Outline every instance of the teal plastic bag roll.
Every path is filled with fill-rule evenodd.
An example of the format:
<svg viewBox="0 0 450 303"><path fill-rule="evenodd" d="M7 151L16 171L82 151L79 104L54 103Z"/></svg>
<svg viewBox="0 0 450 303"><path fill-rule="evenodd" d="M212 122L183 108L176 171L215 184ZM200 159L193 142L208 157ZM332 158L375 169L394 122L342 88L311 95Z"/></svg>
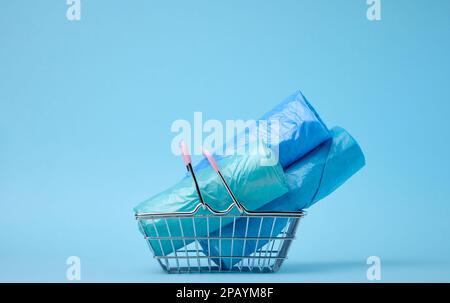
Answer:
<svg viewBox="0 0 450 303"><path fill-rule="evenodd" d="M365 160L362 150L350 134L340 127L336 127L331 130L332 138L321 145L287 168L285 172L289 192L257 209L248 206L251 210L266 211L296 211L306 209L331 193L365 165ZM257 218L250 218L246 229L247 219L242 218L236 221L234 227L230 224L222 228L222 236L231 236L234 228L234 237L244 237L247 229L247 237L269 237L272 231L272 235L278 235L287 224L287 219L276 219L274 224L273 219L267 217L263 219ZM232 245L230 241L222 241L220 249L216 242L202 240L200 242L203 249L208 252L208 244L211 256L249 256L268 242L263 240L234 240ZM240 261L240 257L231 259L221 259L222 268L229 268ZM213 260L218 264L220 260Z"/></svg>
<svg viewBox="0 0 450 303"><path fill-rule="evenodd" d="M231 156L220 160L218 164L223 168L222 172L239 201L246 201L247 207L258 208L288 192L286 180L281 164L274 164L269 160L273 157L271 149L264 145L260 145L257 151L251 151L247 154ZM201 219L166 220L161 218L149 221L142 220L140 227L144 235L151 237L182 237L184 240L151 240L150 244L156 256L162 256L167 255L191 243L194 237L203 237L221 227L230 223L232 219L228 218L217 220L210 220L209 224L202 224ZM139 214L146 213L161 213L188 212L194 210L200 202L191 178L184 178L175 185L151 198L144 201L134 208L135 213ZM204 200L216 211L225 210L233 203L216 172L212 168L207 167L196 174ZM208 214L208 210L201 209L197 215ZM273 165L260 165L269 163Z"/></svg>

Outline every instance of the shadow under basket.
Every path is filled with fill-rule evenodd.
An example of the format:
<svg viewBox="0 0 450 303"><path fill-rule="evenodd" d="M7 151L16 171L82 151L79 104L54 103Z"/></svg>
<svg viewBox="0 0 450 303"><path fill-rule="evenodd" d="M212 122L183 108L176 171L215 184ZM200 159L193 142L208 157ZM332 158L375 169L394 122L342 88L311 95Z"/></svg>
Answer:
<svg viewBox="0 0 450 303"><path fill-rule="evenodd" d="M168 213L140 213L136 214L140 229L154 257L159 263L165 272L170 273L236 272L269 273L278 271L287 256L290 245L295 238L296 229L305 212L255 212L244 209L239 211L236 206L232 205L225 211L215 211L207 204L203 205L199 204L192 212Z"/></svg>

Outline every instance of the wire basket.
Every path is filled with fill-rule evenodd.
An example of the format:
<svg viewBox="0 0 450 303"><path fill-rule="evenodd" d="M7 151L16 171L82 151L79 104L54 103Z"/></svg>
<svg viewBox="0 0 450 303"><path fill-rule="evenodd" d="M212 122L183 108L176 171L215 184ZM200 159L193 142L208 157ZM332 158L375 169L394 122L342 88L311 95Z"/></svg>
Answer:
<svg viewBox="0 0 450 303"><path fill-rule="evenodd" d="M227 272L245 272L266 273L277 272L286 258L290 246L295 237L297 227L304 214L303 212L258 212L250 211L238 203L230 205L228 209L221 211L214 210L206 203L200 204L191 212L168 213L144 213L136 214L140 230L144 235L147 243L154 256L166 273Z"/></svg>

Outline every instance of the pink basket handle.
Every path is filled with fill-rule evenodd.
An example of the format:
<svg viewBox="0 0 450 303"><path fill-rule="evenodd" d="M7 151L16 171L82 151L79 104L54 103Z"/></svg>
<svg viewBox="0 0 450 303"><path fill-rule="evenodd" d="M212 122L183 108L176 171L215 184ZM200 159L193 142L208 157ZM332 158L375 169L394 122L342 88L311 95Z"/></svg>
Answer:
<svg viewBox="0 0 450 303"><path fill-rule="evenodd" d="M210 164L216 172L219 172L219 169L217 164L214 158L211 153L207 150L206 149L202 149L202 151L203 155L207 158Z"/></svg>
<svg viewBox="0 0 450 303"><path fill-rule="evenodd" d="M188 149L184 141L182 139L180 142L181 155L182 153L183 160L186 166L190 164L191 164L191 159L190 155L188 151Z"/></svg>

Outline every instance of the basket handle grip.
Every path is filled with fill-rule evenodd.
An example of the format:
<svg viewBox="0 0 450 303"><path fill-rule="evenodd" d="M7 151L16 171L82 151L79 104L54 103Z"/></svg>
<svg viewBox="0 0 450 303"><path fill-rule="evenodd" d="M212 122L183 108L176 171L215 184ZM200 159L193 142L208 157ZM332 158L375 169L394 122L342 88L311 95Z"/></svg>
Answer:
<svg viewBox="0 0 450 303"><path fill-rule="evenodd" d="M185 140L181 140L179 144L180 144L180 147L183 160L186 166L189 166L187 165L191 164L191 157L188 150L187 146L184 141Z"/></svg>
<svg viewBox="0 0 450 303"><path fill-rule="evenodd" d="M206 157L213 169L217 172L219 172L219 169L217 163L212 155L208 150L204 149L202 149L202 152L205 157Z"/></svg>

